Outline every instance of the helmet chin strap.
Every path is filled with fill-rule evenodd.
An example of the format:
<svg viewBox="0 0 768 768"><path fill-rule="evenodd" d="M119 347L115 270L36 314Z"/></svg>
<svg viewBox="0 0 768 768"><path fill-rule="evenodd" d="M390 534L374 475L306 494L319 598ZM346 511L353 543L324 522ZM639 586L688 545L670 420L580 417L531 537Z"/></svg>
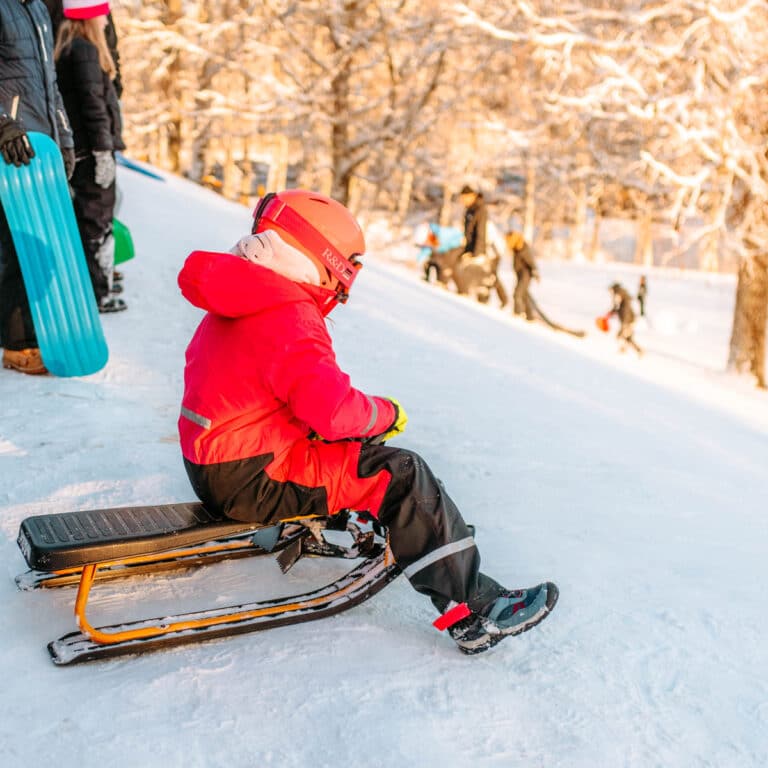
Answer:
<svg viewBox="0 0 768 768"><path fill-rule="evenodd" d="M254 214L253 232L255 232L261 220L264 219L291 233L303 246L309 250L337 281L337 300L341 303L345 303L349 296L349 290L362 264L353 255L348 259L320 232L308 221L280 199L276 193L269 193L261 199Z"/></svg>

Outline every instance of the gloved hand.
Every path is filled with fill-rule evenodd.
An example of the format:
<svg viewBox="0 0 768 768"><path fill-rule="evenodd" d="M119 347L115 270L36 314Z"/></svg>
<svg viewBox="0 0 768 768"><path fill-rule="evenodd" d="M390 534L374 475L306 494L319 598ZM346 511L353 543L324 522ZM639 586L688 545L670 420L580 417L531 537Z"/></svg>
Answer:
<svg viewBox="0 0 768 768"><path fill-rule="evenodd" d="M385 432L379 434L361 438L344 438L349 440L362 442L368 444L381 444L404 431L408 420L407 414L398 401L392 398L380 398L388 401L393 405L395 413L394 418L392 422ZM311 439L328 442L324 437L313 431L307 436Z"/></svg>
<svg viewBox="0 0 768 768"><path fill-rule="evenodd" d="M92 153L95 159L95 165L94 180L97 185L106 189L115 181L116 167L114 156L111 150L94 150Z"/></svg>
<svg viewBox="0 0 768 768"><path fill-rule="evenodd" d="M66 148L61 149L67 180L71 180L75 167L76 161L74 148Z"/></svg>
<svg viewBox="0 0 768 768"><path fill-rule="evenodd" d="M6 163L15 165L17 167L28 164L35 154L27 135L21 123L7 115L1 115L0 120L0 151Z"/></svg>
<svg viewBox="0 0 768 768"><path fill-rule="evenodd" d="M408 419L405 411L398 401L392 398L384 398L393 405L395 413L394 420L388 428L386 432L366 438L364 442L371 444L381 444L405 431Z"/></svg>

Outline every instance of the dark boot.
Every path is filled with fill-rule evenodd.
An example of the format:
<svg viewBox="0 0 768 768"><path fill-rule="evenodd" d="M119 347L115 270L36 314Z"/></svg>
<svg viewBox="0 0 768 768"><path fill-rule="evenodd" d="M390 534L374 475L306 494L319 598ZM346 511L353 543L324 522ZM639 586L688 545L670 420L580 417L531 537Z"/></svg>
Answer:
<svg viewBox="0 0 768 768"><path fill-rule="evenodd" d="M478 613L471 613L465 618L448 627L448 631L462 652L468 655L473 655L489 649L505 638L523 633L543 621L555 607L559 593L557 587L550 581L528 589L506 591Z"/></svg>
<svg viewBox="0 0 768 768"><path fill-rule="evenodd" d="M125 310L127 309L127 304L121 299L115 296L107 295L100 300L98 304L98 311L101 313L113 313Z"/></svg>

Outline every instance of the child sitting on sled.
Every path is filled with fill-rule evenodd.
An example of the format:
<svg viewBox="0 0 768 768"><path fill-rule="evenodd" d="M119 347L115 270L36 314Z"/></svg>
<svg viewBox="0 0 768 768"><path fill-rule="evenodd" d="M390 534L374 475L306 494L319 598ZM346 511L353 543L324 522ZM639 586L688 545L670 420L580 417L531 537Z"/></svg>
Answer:
<svg viewBox="0 0 768 768"><path fill-rule="evenodd" d="M355 388L337 363L324 318L339 304L347 301L365 249L363 234L351 213L337 201L306 190L291 190L263 196L255 211L251 235L242 238L230 253L192 252L179 275L179 286L190 303L207 311L186 352L185 385L179 428L185 467L196 494L211 512L268 525L288 519L332 515L346 509L367 513L386 529L394 558L415 589L430 597L441 615L435 625L447 629L462 651L471 654L486 650L505 637L521 633L542 621L556 604L558 589L549 581L528 589L508 590L480 571L480 557L469 526L423 459L414 452L383 444L403 431L408 417L395 399L369 395Z"/></svg>

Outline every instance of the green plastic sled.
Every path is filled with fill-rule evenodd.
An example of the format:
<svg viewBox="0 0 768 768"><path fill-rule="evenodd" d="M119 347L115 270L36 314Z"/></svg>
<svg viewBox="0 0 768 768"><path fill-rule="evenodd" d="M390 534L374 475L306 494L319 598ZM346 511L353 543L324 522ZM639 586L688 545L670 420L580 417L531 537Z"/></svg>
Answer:
<svg viewBox="0 0 768 768"><path fill-rule="evenodd" d="M135 254L134 246L131 234L127 226L117 219L113 219L113 232L115 243L115 251L114 260L115 266L133 258Z"/></svg>

